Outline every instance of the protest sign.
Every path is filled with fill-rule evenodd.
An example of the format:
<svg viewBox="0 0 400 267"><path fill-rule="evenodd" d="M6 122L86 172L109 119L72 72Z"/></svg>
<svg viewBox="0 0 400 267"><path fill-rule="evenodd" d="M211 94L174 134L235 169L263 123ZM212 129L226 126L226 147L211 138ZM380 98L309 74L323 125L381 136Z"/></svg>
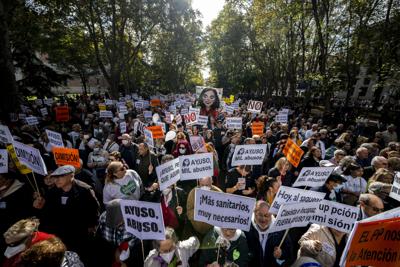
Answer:
<svg viewBox="0 0 400 267"><path fill-rule="evenodd" d="M56 114L56 121L60 122L64 122L69 121L70 117L69 116L69 110L68 106L60 106L55 108Z"/></svg>
<svg viewBox="0 0 400 267"><path fill-rule="evenodd" d="M41 108L40 111L43 117L47 116L48 114L47 108L43 107L45 108Z"/></svg>
<svg viewBox="0 0 400 267"><path fill-rule="evenodd" d="M119 113L122 114L128 114L128 110L126 105L119 105L118 108Z"/></svg>
<svg viewBox="0 0 400 267"><path fill-rule="evenodd" d="M0 173L8 173L8 153L6 149L0 149Z"/></svg>
<svg viewBox="0 0 400 267"><path fill-rule="evenodd" d="M393 182L390 194L388 195L392 198L398 201L400 201L400 172L396 172Z"/></svg>
<svg viewBox="0 0 400 267"><path fill-rule="evenodd" d="M12 161L15 165L21 174L26 175L24 174L28 174L32 172L29 168L21 163L20 162L15 152L15 150L12 144L8 144L10 145L7 145L7 149Z"/></svg>
<svg viewBox="0 0 400 267"><path fill-rule="evenodd" d="M126 122L120 122L119 127L120 125L120 132L122 133L126 133L127 127Z"/></svg>
<svg viewBox="0 0 400 267"><path fill-rule="evenodd" d="M99 105L98 103L99 111L103 111L107 110L106 105L105 103L100 103Z"/></svg>
<svg viewBox="0 0 400 267"><path fill-rule="evenodd" d="M197 120L197 113L195 112L191 112L185 115L183 115L186 125L190 125L194 124Z"/></svg>
<svg viewBox="0 0 400 267"><path fill-rule="evenodd" d="M207 150L205 148L205 142L203 137L201 136L190 136L190 143L193 151L196 152L200 150L202 152L207 152ZM203 148L205 149L202 149Z"/></svg>
<svg viewBox="0 0 400 267"><path fill-rule="evenodd" d="M270 213L277 214L281 205L285 204L298 203L307 203L319 202L323 200L325 196L325 193L305 190L283 186L280 186L279 190L275 197L273 202L270 208Z"/></svg>
<svg viewBox="0 0 400 267"><path fill-rule="evenodd" d="M169 112L165 112L165 122L169 124L172 123L173 117L173 115Z"/></svg>
<svg viewBox="0 0 400 267"><path fill-rule="evenodd" d="M26 123L31 126L34 126L39 124L37 117L33 116L29 116L25 118Z"/></svg>
<svg viewBox="0 0 400 267"><path fill-rule="evenodd" d="M78 149L67 148L59 147L53 147L52 150L56 164L60 166L63 165L71 165L77 168L80 168L80 160L79 153Z"/></svg>
<svg viewBox="0 0 400 267"><path fill-rule="evenodd" d="M197 179L205 177L211 177L213 174L213 157L212 153L199 153L201 154L196 154L181 156L179 157L180 161L180 168L181 172L180 174L181 180L190 180Z"/></svg>
<svg viewBox="0 0 400 267"><path fill-rule="evenodd" d="M225 111L229 114L233 114L235 110L236 109L232 106L225 106Z"/></svg>
<svg viewBox="0 0 400 267"><path fill-rule="evenodd" d="M351 267L352 266L376 266L395 267L400 266L400 257L399 253L400 249L399 234L400 222L400 218L392 218L390 219L380 220L368 222L360 222L356 225L352 234L347 243L348 245L341 259L341 266Z"/></svg>
<svg viewBox="0 0 400 267"><path fill-rule="evenodd" d="M60 133L56 132L46 129L45 131L48 138L49 142L52 146L59 147L64 147L63 138L62 140L62 135Z"/></svg>
<svg viewBox="0 0 400 267"><path fill-rule="evenodd" d="M43 105L43 100L41 99L36 99L35 102L35 104L39 106Z"/></svg>
<svg viewBox="0 0 400 267"><path fill-rule="evenodd" d="M39 150L37 149L16 141L13 141L13 145L15 150L16 155L21 163L25 165L31 169L32 171L42 175L45 176L47 175L47 169L45 164L42 158Z"/></svg>
<svg viewBox="0 0 400 267"><path fill-rule="evenodd" d="M162 126L157 125L159 126L150 126L146 128L152 132L152 134L153 139L160 139L164 138L164 133L162 127Z"/></svg>
<svg viewBox="0 0 400 267"><path fill-rule="evenodd" d="M315 187L322 186L333 171L336 167L303 167L297 179L293 185L291 186L295 187L306 186L311 187Z"/></svg>
<svg viewBox="0 0 400 267"><path fill-rule="evenodd" d="M260 113L262 109L263 105L263 102L261 101L250 100L247 107L248 112L255 113Z"/></svg>
<svg viewBox="0 0 400 267"><path fill-rule="evenodd" d="M288 115L290 111L290 110L286 108L282 108L279 112L281 114L287 114Z"/></svg>
<svg viewBox="0 0 400 267"><path fill-rule="evenodd" d="M170 108L168 109L171 113L175 115L176 113L176 106L172 105L168 107Z"/></svg>
<svg viewBox="0 0 400 267"><path fill-rule="evenodd" d="M153 117L152 111L147 111L146 109L143 113L145 120L152 120L152 115Z"/></svg>
<svg viewBox="0 0 400 267"><path fill-rule="evenodd" d="M174 184L180 179L179 158L174 159L163 164L156 167L156 171L158 179L159 185L161 191Z"/></svg>
<svg viewBox="0 0 400 267"><path fill-rule="evenodd" d="M141 240L165 240L165 235L164 222L160 203L155 203L142 201L130 200L121 200L120 203L126 231L132 234Z"/></svg>
<svg viewBox="0 0 400 267"><path fill-rule="evenodd" d="M287 123L288 119L288 114L284 113L278 113L275 117L275 122L280 123Z"/></svg>
<svg viewBox="0 0 400 267"><path fill-rule="evenodd" d="M196 98L199 99L200 99L201 95L205 93L206 92L211 89L216 92L218 98L221 100L223 99L223 88L215 88L200 86L196 86Z"/></svg>
<svg viewBox="0 0 400 267"><path fill-rule="evenodd" d="M0 124L0 142L4 144L8 144L12 143L13 139L13 138L9 129L8 126Z"/></svg>
<svg viewBox="0 0 400 267"><path fill-rule="evenodd" d="M216 226L233 229L240 229L246 231L250 231L251 219L256 201L255 198L244 197L226 193L204 190L197 188L195 191L194 220L204 222Z"/></svg>
<svg viewBox="0 0 400 267"><path fill-rule="evenodd" d="M208 116L199 115L198 114L197 119L195 123L196 125L207 126L208 122Z"/></svg>
<svg viewBox="0 0 400 267"><path fill-rule="evenodd" d="M252 135L257 135L262 136L264 132L264 128L265 128L264 122L253 122L251 126L252 126Z"/></svg>
<svg viewBox="0 0 400 267"><path fill-rule="evenodd" d="M149 108L150 104L151 103L147 100L142 100L143 104L143 108L145 109Z"/></svg>
<svg viewBox="0 0 400 267"><path fill-rule="evenodd" d="M267 144L257 144L253 145L236 145L232 160L232 166L247 165L261 165L263 161L266 154L267 148Z"/></svg>
<svg viewBox="0 0 400 267"><path fill-rule="evenodd" d="M100 111L100 118L113 118L113 114L112 111L111 111L104 110Z"/></svg>
<svg viewBox="0 0 400 267"><path fill-rule="evenodd" d="M45 105L50 106L52 106L53 102L53 99L51 98L46 98L48 99L43 99Z"/></svg>
<svg viewBox="0 0 400 267"><path fill-rule="evenodd" d="M241 130L242 128L242 117L230 117L226 118L226 127L229 129L236 129Z"/></svg>
<svg viewBox="0 0 400 267"><path fill-rule="evenodd" d="M276 219L272 224L268 230L268 233L272 233L292 228L293 227L302 227L306 226L310 223L313 216L317 213L318 207L317 208L318 202L313 203L309 203L305 207L304 203L300 203L284 204L280 206Z"/></svg>
<svg viewBox="0 0 400 267"><path fill-rule="evenodd" d="M177 125L182 124L182 116L178 114L178 115L175 116L175 120Z"/></svg>
<svg viewBox="0 0 400 267"><path fill-rule="evenodd" d="M143 132L145 138L145 142L148 146L153 147L154 147L154 141L153 136L151 131L147 129L144 129Z"/></svg>
<svg viewBox="0 0 400 267"><path fill-rule="evenodd" d="M143 109L143 102L142 101L138 101L134 103L135 108L138 109Z"/></svg>
<svg viewBox="0 0 400 267"><path fill-rule="evenodd" d="M163 133L165 133L167 128L166 129L166 124L162 122L158 122L157 121L156 126L160 126L162 129Z"/></svg>
<svg viewBox="0 0 400 267"><path fill-rule="evenodd" d="M350 233L353 228L354 224L357 220L360 208L358 207L351 206L336 202L326 200L322 200L322 201L318 203L318 210L317 215L312 218L311 222L330 227L342 232Z"/></svg>
<svg viewBox="0 0 400 267"><path fill-rule="evenodd" d="M135 122L134 127L134 133L135 135L139 133L140 131L140 133L144 133L145 124L138 120L138 121Z"/></svg>
<svg viewBox="0 0 400 267"><path fill-rule="evenodd" d="M113 100L111 99L105 99L105 105L108 106L112 106L113 104Z"/></svg>
<svg viewBox="0 0 400 267"><path fill-rule="evenodd" d="M159 99L152 99L150 102L150 106L153 107L161 106L161 100Z"/></svg>
<svg viewBox="0 0 400 267"><path fill-rule="evenodd" d="M298 167L298 163L299 164L303 154L304 154L304 151L289 138L288 138L285 146L283 150L283 153L288 160L293 166Z"/></svg>

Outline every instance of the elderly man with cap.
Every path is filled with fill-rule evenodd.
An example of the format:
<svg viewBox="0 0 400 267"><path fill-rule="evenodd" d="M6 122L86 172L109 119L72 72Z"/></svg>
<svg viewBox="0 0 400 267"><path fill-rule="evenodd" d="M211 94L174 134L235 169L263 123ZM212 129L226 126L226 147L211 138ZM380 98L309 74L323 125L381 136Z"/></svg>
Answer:
<svg viewBox="0 0 400 267"><path fill-rule="evenodd" d="M128 134L123 134L122 136L118 137L119 141L120 139L122 144L119 148L119 152L121 153L122 160L123 159L129 167L129 169L135 169L136 171L136 163L138 151L138 146L134 143L132 141L132 137Z"/></svg>
<svg viewBox="0 0 400 267"><path fill-rule="evenodd" d="M58 168L51 175L55 180L56 187L51 189L44 198L37 198L34 203L34 207L41 210L40 217L42 224L44 230L48 232L56 235L61 238L69 250L77 252L84 263L88 256L89 248L88 243L91 235L93 236L99 213L99 204L91 187L85 183L75 179L74 176L75 168L69 164Z"/></svg>

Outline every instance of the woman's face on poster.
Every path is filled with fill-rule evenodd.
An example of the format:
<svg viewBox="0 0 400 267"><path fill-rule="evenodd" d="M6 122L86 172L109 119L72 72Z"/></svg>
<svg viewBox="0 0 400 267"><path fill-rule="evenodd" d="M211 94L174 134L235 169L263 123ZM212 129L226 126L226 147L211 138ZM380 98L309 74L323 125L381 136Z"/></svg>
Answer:
<svg viewBox="0 0 400 267"><path fill-rule="evenodd" d="M207 108L210 108L216 100L216 95L213 90L209 90L205 92L204 92L202 96L202 101Z"/></svg>

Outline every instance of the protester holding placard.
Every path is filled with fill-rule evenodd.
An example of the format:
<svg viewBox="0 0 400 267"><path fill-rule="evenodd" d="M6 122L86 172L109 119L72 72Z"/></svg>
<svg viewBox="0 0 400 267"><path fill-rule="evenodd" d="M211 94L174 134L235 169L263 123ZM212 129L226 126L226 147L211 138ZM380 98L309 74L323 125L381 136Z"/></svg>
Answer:
<svg viewBox="0 0 400 267"><path fill-rule="evenodd" d="M282 245L280 244L284 235L284 231L269 233L268 231L271 224L275 220L271 213L269 213L269 207L268 203L260 199L256 204L253 216L250 231L245 232L246 237L249 248L249 257L250 259L249 266L266 266L279 267L284 263L287 267L294 259L291 249L292 244L290 238L286 237Z"/></svg>
<svg viewBox="0 0 400 267"><path fill-rule="evenodd" d="M308 231L303 235L299 241L300 247L298 254L298 257L304 256L308 256L314 258L324 267L338 267L340 259L346 245L347 237L345 233L329 227L316 224L312 224Z"/></svg>
<svg viewBox="0 0 400 267"><path fill-rule="evenodd" d="M246 267L249 260L248 256L249 250L247 243L246 237L243 231L239 229L219 228L221 227L214 226L208 233L205 237L202 243L202 249L199 262L199 266L207 266L207 264L220 264L216 266L224 266L224 264L231 264L233 263L240 267Z"/></svg>
<svg viewBox="0 0 400 267"><path fill-rule="evenodd" d="M198 180L198 185L197 187L192 189L189 194L187 200L187 217L189 220L194 231L197 232L197 236L201 239L212 227L211 225L206 223L194 220L194 212L195 196L195 192L196 188L200 188L205 190L209 190L218 192L222 192L223 191L219 188L213 185L212 182L213 182L212 177L205 177Z"/></svg>
<svg viewBox="0 0 400 267"><path fill-rule="evenodd" d="M114 161L109 164L107 168L107 172L104 189L103 190L103 202L106 206L109 201L116 199L128 199L139 200L143 194L144 190L142 181L140 177L136 171L129 169L128 171L126 168L121 162Z"/></svg>
<svg viewBox="0 0 400 267"><path fill-rule="evenodd" d="M197 237L193 236L186 240L179 241L177 236L175 232L172 228L167 227L165 230L165 240L154 240L153 245L154 249L150 251L146 258L143 266L148 267L155 267L176 266L189 267L189 260L193 255L200 247L200 243Z"/></svg>
<svg viewBox="0 0 400 267"><path fill-rule="evenodd" d="M254 196L256 185L254 180L250 178L251 170L251 166L247 165L241 165L236 167L229 170L226 176L226 192L229 193L244 196L250 196L248 197Z"/></svg>
<svg viewBox="0 0 400 267"><path fill-rule="evenodd" d="M210 116L216 119L218 115L218 113L217 109L219 108L220 104L220 100L218 94L216 90L212 88L206 88L201 91L198 101L199 106L201 107L200 111L200 115Z"/></svg>

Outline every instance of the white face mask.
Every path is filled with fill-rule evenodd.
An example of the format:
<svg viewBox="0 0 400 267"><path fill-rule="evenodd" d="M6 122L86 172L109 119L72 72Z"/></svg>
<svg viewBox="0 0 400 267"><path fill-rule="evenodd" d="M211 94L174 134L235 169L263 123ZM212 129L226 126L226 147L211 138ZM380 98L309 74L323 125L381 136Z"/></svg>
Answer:
<svg viewBox="0 0 400 267"><path fill-rule="evenodd" d="M172 251L167 253L160 253L160 257L163 258L164 261L169 264L173 258L174 256L175 250Z"/></svg>
<svg viewBox="0 0 400 267"><path fill-rule="evenodd" d="M181 149L180 147L179 151L181 155L182 154L186 153L186 149Z"/></svg>
<svg viewBox="0 0 400 267"><path fill-rule="evenodd" d="M171 193L172 189L171 191L171 188L167 188L162 191L163 195L169 195L167 194Z"/></svg>
<svg viewBox="0 0 400 267"><path fill-rule="evenodd" d="M25 250L26 248L26 246L23 242L22 244L15 246L12 247L8 246L4 253L4 255L8 258L10 258Z"/></svg>
<svg viewBox="0 0 400 267"><path fill-rule="evenodd" d="M209 186L202 186L199 188L205 190L210 191L211 189L211 187Z"/></svg>
<svg viewBox="0 0 400 267"><path fill-rule="evenodd" d="M126 145L130 142L128 140L122 140L122 144Z"/></svg>

